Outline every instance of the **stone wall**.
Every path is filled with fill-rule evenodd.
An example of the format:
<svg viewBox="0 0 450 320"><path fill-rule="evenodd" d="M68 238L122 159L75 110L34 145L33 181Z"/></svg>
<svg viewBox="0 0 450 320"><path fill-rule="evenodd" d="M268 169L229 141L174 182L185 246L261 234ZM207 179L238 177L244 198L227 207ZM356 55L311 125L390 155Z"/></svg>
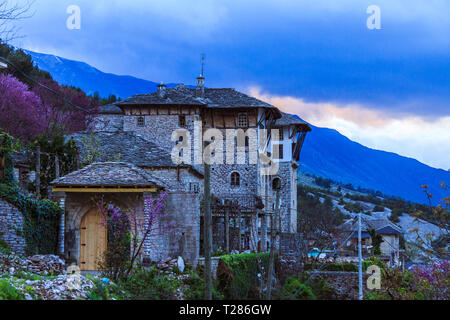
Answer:
<svg viewBox="0 0 450 320"><path fill-rule="evenodd" d="M199 252L200 220L200 202L197 194L189 192L170 192L166 199L166 207L162 215L168 214L161 221L162 228L154 230L153 235L144 244L143 257L156 262L172 257L182 256L185 261L194 265L197 263ZM100 194L86 193L68 193L66 197L65 204L66 211L64 244L65 256L66 260L79 264L80 252L80 226L83 216L96 204L91 200L102 195ZM119 193L117 194L103 194L105 203L111 202L123 210L133 210L137 212L144 212L144 198L150 197L154 199L158 198L159 194L146 193L142 194ZM170 222L174 223L172 232L168 233L165 227Z"/></svg>
<svg viewBox="0 0 450 320"><path fill-rule="evenodd" d="M294 185L294 174L296 174L295 169L292 168L292 162L279 162L279 169L278 173L272 180L276 178L280 178L281 182L280 203L280 212L281 224L282 232L289 233L297 233L297 194L296 185ZM271 197L275 198L275 194ZM271 193L274 193L273 189Z"/></svg>
<svg viewBox="0 0 450 320"><path fill-rule="evenodd" d="M105 115L101 114L103 115L97 115L89 125L88 129L91 131L97 132L101 131L102 132L112 132L123 131L124 123L123 119L123 115Z"/></svg>
<svg viewBox="0 0 450 320"><path fill-rule="evenodd" d="M280 211L282 232L297 233L297 204L296 171L290 158L291 146L286 144L284 161L279 162L279 173L269 179L263 179L260 175L260 164L249 164L249 149L257 150L256 141L250 140L250 147L245 147L245 164L237 164L237 145L234 146L234 164L226 164L227 134L226 130L221 127L215 135L216 141L220 141L220 135L222 135L223 164L211 164L211 192L214 196L224 199L236 199L241 206L248 207L255 207L255 195L260 196L266 206L263 211L273 212L275 199L275 193L272 189L272 180L278 177L282 183L280 202ZM162 108L159 115L150 109L150 114L142 115L125 115L111 116L109 120L111 124L107 130L121 130L133 132L158 145L170 154L177 143L172 140L172 133L177 130L184 129L188 130L191 138L191 159L194 159L194 122L202 120L198 110L196 114L192 114L192 110L184 114L186 124L180 128L180 116ZM200 190L199 197L202 193L202 181L184 172L188 170L181 170L181 174L175 170L156 168L146 170L153 175L163 180L169 185L171 190L184 191L189 192L189 182L199 182ZM270 228L268 221L264 223L258 222L256 216L251 218L252 222L251 239L252 249L256 249L257 237L267 233ZM234 171L240 174L240 186L231 186L231 175ZM138 124L139 117L144 117L143 126ZM196 128L203 132L210 127L201 128ZM220 148L216 150L215 156L219 156ZM123 122L118 121L121 117ZM255 127L251 129L259 130ZM265 219L269 220L266 215Z"/></svg>
<svg viewBox="0 0 450 320"><path fill-rule="evenodd" d="M22 213L16 208L10 204L4 201L0 201L0 239L6 242L11 250L16 253L21 255L25 255L25 248L26 244L24 238L18 235L16 231L22 231L23 221Z"/></svg>
<svg viewBox="0 0 450 320"><path fill-rule="evenodd" d="M200 203L197 194L188 192L170 192L166 199L166 206L163 213L167 216L159 222L158 230L150 237L145 241L144 255L152 261L160 261L181 256L186 262L196 266L198 260L200 248ZM145 198L149 197L154 199L158 195L150 194L145 194ZM167 227L169 223L173 223L172 231L168 232Z"/></svg>
<svg viewBox="0 0 450 320"><path fill-rule="evenodd" d="M144 115L144 126L138 126L137 123L139 116L133 115L128 115L123 117L124 121L124 131L129 131L134 132L144 138L158 145L170 154L171 154L172 150L176 144L176 142L172 141L172 133L178 129L184 129L188 130L191 136L192 150L193 153L193 144L195 115L185 115L185 126L180 127L179 122L179 115Z"/></svg>
<svg viewBox="0 0 450 320"><path fill-rule="evenodd" d="M148 172L151 176L156 178L160 181L164 182L167 187L172 191L183 191L187 192L191 191L190 188L190 183L196 183L199 189L198 194L199 198L203 191L203 179L200 175L194 174L186 168L178 168L174 167L172 168L146 168L145 171ZM159 181L154 181L157 183Z"/></svg>
<svg viewBox="0 0 450 320"><path fill-rule="evenodd" d="M307 272L310 276L312 281L315 279L322 279L326 281L329 287L333 290L335 294L334 298L338 300L357 300L359 295L359 289L358 272L343 272L323 271L318 272ZM367 287L367 280L369 275L363 273L363 294L364 296L371 292Z"/></svg>
<svg viewBox="0 0 450 320"><path fill-rule="evenodd" d="M96 206L95 201L99 201L102 196L105 203L111 203L124 210L136 210L139 212L143 212L143 205L142 194L128 193L122 193L118 194L110 193L106 194L90 193L67 193L65 200L65 220L64 224L65 228L64 241L64 255L66 260L70 263L80 264L80 238L81 234L80 229L81 223L83 216Z"/></svg>

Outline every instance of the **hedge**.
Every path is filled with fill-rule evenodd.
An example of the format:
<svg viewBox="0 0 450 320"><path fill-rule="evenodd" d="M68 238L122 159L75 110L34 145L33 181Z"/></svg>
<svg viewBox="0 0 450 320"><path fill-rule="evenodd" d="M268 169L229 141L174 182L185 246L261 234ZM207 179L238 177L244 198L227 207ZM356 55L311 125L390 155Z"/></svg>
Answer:
<svg viewBox="0 0 450 320"><path fill-rule="evenodd" d="M225 299L237 299L241 300L252 299L260 299L259 293L261 284L261 280L264 281L266 272L268 269L269 257L268 253L253 253L249 254L245 254L227 255L221 256L219 263L217 274L219 282L218 288L224 295Z"/></svg>

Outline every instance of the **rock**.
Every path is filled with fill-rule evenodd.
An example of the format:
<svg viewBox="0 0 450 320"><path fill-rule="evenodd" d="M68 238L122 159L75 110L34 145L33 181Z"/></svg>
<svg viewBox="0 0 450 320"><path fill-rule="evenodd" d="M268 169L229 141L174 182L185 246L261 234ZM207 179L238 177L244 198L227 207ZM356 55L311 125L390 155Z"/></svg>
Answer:
<svg viewBox="0 0 450 320"><path fill-rule="evenodd" d="M183 259L180 255L177 260L177 265L180 272L184 272L185 266L185 264Z"/></svg>
<svg viewBox="0 0 450 320"><path fill-rule="evenodd" d="M168 264L163 262L164 263L159 263L157 264L157 268L161 270L166 270L170 267L169 266Z"/></svg>

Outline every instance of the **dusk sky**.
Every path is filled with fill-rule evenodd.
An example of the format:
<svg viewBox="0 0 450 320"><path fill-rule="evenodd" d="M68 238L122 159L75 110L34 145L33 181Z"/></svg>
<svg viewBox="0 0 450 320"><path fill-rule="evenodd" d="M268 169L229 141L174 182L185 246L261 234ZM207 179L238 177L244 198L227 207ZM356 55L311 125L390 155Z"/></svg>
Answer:
<svg viewBox="0 0 450 320"><path fill-rule="evenodd" d="M434 167L450 169L450 0L400 1L387 0L321 1L277 0L241 1L111 0L70 1L38 0L33 5L34 17L20 22L22 38L14 41L14 45L38 52L54 54L66 58L85 62L105 72L134 76L157 82L194 84L200 72L200 57L203 52L206 56L205 76L207 87L233 87L263 99L318 126L334 128L348 137L369 147L393 152L416 159ZM77 5L81 10L81 30L69 30L66 26L69 5ZM381 29L368 29L366 22L370 15L365 11L371 4L380 7Z"/></svg>

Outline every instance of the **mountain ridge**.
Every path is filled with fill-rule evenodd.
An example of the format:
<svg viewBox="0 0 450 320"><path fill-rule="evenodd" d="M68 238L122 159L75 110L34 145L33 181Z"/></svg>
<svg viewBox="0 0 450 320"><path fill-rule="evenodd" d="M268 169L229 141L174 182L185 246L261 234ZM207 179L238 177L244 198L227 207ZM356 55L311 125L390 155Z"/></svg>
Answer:
<svg viewBox="0 0 450 320"><path fill-rule="evenodd" d="M158 83L127 75L118 75L111 73L106 73L84 62L72 60L49 54L39 53L24 49L24 52L30 55L39 68L47 71L51 73L54 80L63 85L68 85L78 87L84 90L87 94L91 95L98 92L101 97L107 97L113 94L121 98L127 98L136 94L145 94L157 90ZM178 84L170 83L166 87L174 87Z"/></svg>
<svg viewBox="0 0 450 320"><path fill-rule="evenodd" d="M385 195L396 196L419 203L426 203L428 200L421 186L428 185L428 190L433 196L433 204L437 204L439 200L445 197L444 190L439 186L442 181L449 185L450 179L450 172L440 169L434 168L422 163L416 159L399 155L397 153L369 148L344 136L334 129L322 128L311 125L313 130L306 138L300 160L299 171L328 178L345 184L350 183L355 186L380 191Z"/></svg>

